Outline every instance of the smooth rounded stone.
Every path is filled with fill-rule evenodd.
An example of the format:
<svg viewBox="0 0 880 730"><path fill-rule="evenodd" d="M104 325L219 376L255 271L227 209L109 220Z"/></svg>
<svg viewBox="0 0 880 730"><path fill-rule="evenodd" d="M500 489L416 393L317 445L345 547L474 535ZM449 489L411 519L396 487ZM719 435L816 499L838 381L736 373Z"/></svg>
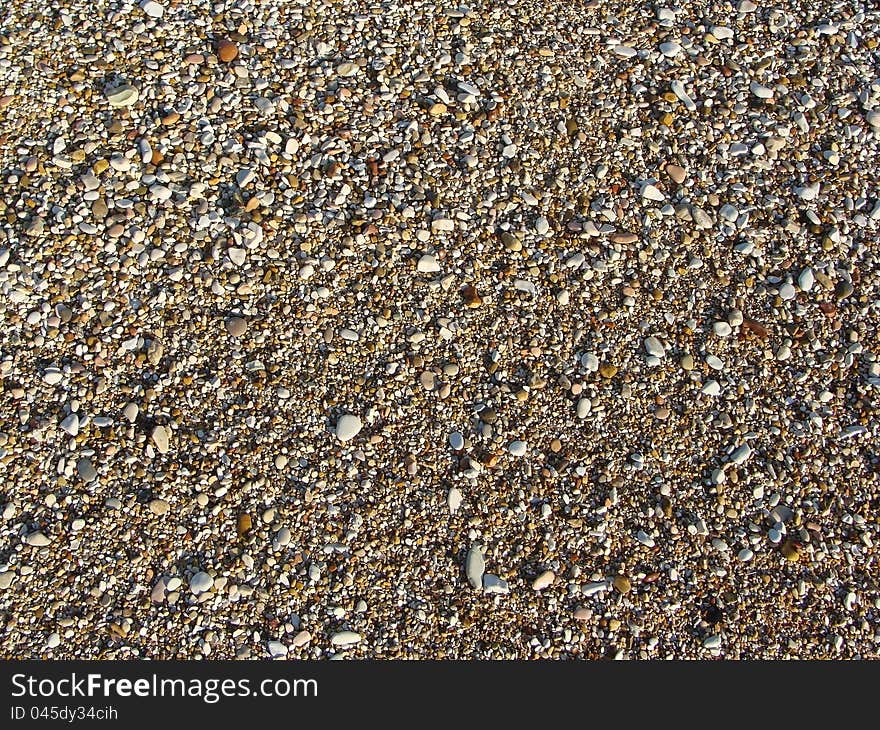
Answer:
<svg viewBox="0 0 880 730"><path fill-rule="evenodd" d="M663 359L666 354L665 348L657 337L649 336L644 341L644 347L646 352L650 355L659 359Z"/></svg>
<svg viewBox="0 0 880 730"><path fill-rule="evenodd" d="M0 590L5 590L9 588L12 584L15 578L15 573L12 571L6 571L4 572L0 572Z"/></svg>
<svg viewBox="0 0 880 730"><path fill-rule="evenodd" d="M715 635L707 637L703 640L703 647L710 650L716 649L721 646L721 637L718 635Z"/></svg>
<svg viewBox="0 0 880 730"><path fill-rule="evenodd" d="M723 484L726 480L726 472L722 469L717 468L713 470L710 478L713 485L718 485Z"/></svg>
<svg viewBox="0 0 880 730"><path fill-rule="evenodd" d="M50 385L56 384L62 381L64 376L60 370L53 368L49 368L44 372L43 377L44 382Z"/></svg>
<svg viewBox="0 0 880 730"><path fill-rule="evenodd" d="M150 501L148 505L149 510L154 514L160 516L166 514L170 508L170 504L164 499L157 498Z"/></svg>
<svg viewBox="0 0 880 730"><path fill-rule="evenodd" d="M600 364L597 356L591 352L587 352L582 355L580 359L581 364L588 372L592 372L594 373L598 371Z"/></svg>
<svg viewBox="0 0 880 730"><path fill-rule="evenodd" d="M312 637L311 633L307 630L302 630L295 635L291 642L291 645L296 648L303 647L311 641Z"/></svg>
<svg viewBox="0 0 880 730"><path fill-rule="evenodd" d="M246 320L240 317L235 316L228 318L225 322L225 327L228 333L234 337L241 337L247 332L247 324Z"/></svg>
<svg viewBox="0 0 880 730"><path fill-rule="evenodd" d="M447 506L451 514L455 514L461 506L463 498L461 491L455 487L451 487L447 493Z"/></svg>
<svg viewBox="0 0 880 730"><path fill-rule="evenodd" d="M618 575L613 578L612 583L615 590L624 595L630 592L632 585L630 579L623 575Z"/></svg>
<svg viewBox="0 0 880 730"><path fill-rule="evenodd" d="M732 204L725 204L719 209L718 213L719 217L731 223L736 222L739 216L739 211Z"/></svg>
<svg viewBox="0 0 880 730"><path fill-rule="evenodd" d="M811 291L815 283L815 279L812 268L806 267L800 274L798 278L798 286L802 291L807 292Z"/></svg>
<svg viewBox="0 0 880 730"><path fill-rule="evenodd" d="M705 382L701 388L701 392L706 395L714 397L720 395L721 391L721 387L719 383L714 379L710 379Z"/></svg>
<svg viewBox="0 0 880 730"><path fill-rule="evenodd" d="M785 523L791 521L795 515L794 511L790 508L784 505L778 505L770 511L770 518L779 523Z"/></svg>
<svg viewBox="0 0 880 730"><path fill-rule="evenodd" d="M727 542L720 538L712 538L711 543L712 547L716 550L720 552L727 552L729 549Z"/></svg>
<svg viewBox="0 0 880 730"><path fill-rule="evenodd" d="M61 637L59 633L54 632L49 635L46 646L51 649L57 648L61 643Z"/></svg>
<svg viewBox="0 0 880 730"><path fill-rule="evenodd" d="M738 552L737 557L739 561L744 562L748 562L752 560L754 556L754 552L748 548L744 548Z"/></svg>
<svg viewBox="0 0 880 730"><path fill-rule="evenodd" d="M472 588L479 589L482 587L483 576L485 572L485 560L481 548L474 544L467 553L465 568L467 579Z"/></svg>
<svg viewBox="0 0 880 730"><path fill-rule="evenodd" d="M87 457L83 457L77 461L76 466L78 475L84 483L89 483L97 479L98 474L92 463L91 459Z"/></svg>
<svg viewBox="0 0 880 730"><path fill-rule="evenodd" d="M659 49L662 54L667 57L675 57L683 50L679 43L672 41L660 43Z"/></svg>
<svg viewBox="0 0 880 730"><path fill-rule="evenodd" d="M678 165L670 163L666 165L665 170L668 176L677 184L682 184L685 180L687 176L687 172L686 169Z"/></svg>
<svg viewBox="0 0 880 730"><path fill-rule="evenodd" d="M158 453L164 454L168 452L170 447L169 434L168 429L164 426L158 425L153 428L151 434L151 438Z"/></svg>
<svg viewBox="0 0 880 730"><path fill-rule="evenodd" d="M123 84L108 91L106 97L111 107L118 108L122 108L132 106L138 101L139 95L139 91L134 87L128 84Z"/></svg>
<svg viewBox="0 0 880 730"><path fill-rule="evenodd" d="M80 419L76 413L70 413L60 424L60 428L69 434L70 436L75 437L79 433L80 423Z"/></svg>
<svg viewBox="0 0 880 730"><path fill-rule="evenodd" d="M801 186L795 187L794 191L798 198L805 201L813 201L818 197L821 188L819 182L815 182L806 186Z"/></svg>
<svg viewBox="0 0 880 730"><path fill-rule="evenodd" d="M680 364L683 369L687 371L691 371L695 368L695 364L693 356L689 354L685 354L680 360Z"/></svg>
<svg viewBox="0 0 880 730"><path fill-rule="evenodd" d="M359 633L352 631L342 631L334 634L331 638L331 643L333 646L342 647L352 646L361 642L362 638Z"/></svg>
<svg viewBox="0 0 880 730"><path fill-rule="evenodd" d="M762 99L769 99L773 97L773 90L754 81L750 83L750 92L756 97Z"/></svg>
<svg viewBox="0 0 880 730"><path fill-rule="evenodd" d="M744 321L744 316L741 310L737 309L733 309L728 312L727 317L727 322L733 327L737 327L742 325Z"/></svg>
<svg viewBox="0 0 880 730"><path fill-rule="evenodd" d="M573 618L577 621L581 621L581 622L590 620L594 616L591 610L585 607L577 607L573 613Z"/></svg>
<svg viewBox="0 0 880 730"><path fill-rule="evenodd" d="M237 57L239 52L236 44L231 41L224 39L217 44L217 55L220 61L225 63L229 63Z"/></svg>
<svg viewBox="0 0 880 730"><path fill-rule="evenodd" d="M436 257L431 254L426 254L421 256L417 264L417 271L424 273L435 273L440 271L440 265Z"/></svg>
<svg viewBox="0 0 880 730"><path fill-rule="evenodd" d="M645 184L642 189L641 194L644 199L659 202L665 201L665 196L654 184Z"/></svg>
<svg viewBox="0 0 880 730"><path fill-rule="evenodd" d="M356 437L363 427L361 419L357 415L346 414L339 417L336 425L335 434L338 440L344 443Z"/></svg>
<svg viewBox="0 0 880 730"><path fill-rule="evenodd" d="M834 293L835 298L839 301L847 298L853 293L854 289L853 285L848 281L845 280L838 283L835 288Z"/></svg>
<svg viewBox="0 0 880 730"><path fill-rule="evenodd" d="M483 591L490 594L505 594L509 593L509 586L506 580L494 575L488 574L483 575Z"/></svg>
<svg viewBox="0 0 880 730"><path fill-rule="evenodd" d="M132 402L128 402L124 407L122 412L124 417L132 424L136 422L139 412L139 408L137 404Z"/></svg>
<svg viewBox="0 0 880 730"><path fill-rule="evenodd" d="M208 573L201 571L193 575L189 583L190 590L196 595L200 595L209 591L214 587L214 580Z"/></svg>
<svg viewBox="0 0 880 730"><path fill-rule="evenodd" d="M743 444L736 448L730 456L730 462L736 465L742 464L752 456L752 448L747 444Z"/></svg>
<svg viewBox="0 0 880 730"><path fill-rule="evenodd" d="M732 332L732 328L728 322L722 321L717 321L713 323L713 328L714 334L720 337L728 337Z"/></svg>
<svg viewBox="0 0 880 730"><path fill-rule="evenodd" d="M152 18L161 18L164 12L164 7L154 0L142 0L140 7L146 15Z"/></svg>
<svg viewBox="0 0 880 730"><path fill-rule="evenodd" d="M292 539L292 534L289 528L285 526L278 530L273 537L272 542L272 548L275 550L279 550L289 545Z"/></svg>
<svg viewBox="0 0 880 730"><path fill-rule="evenodd" d="M535 229L537 234L542 236L547 234L550 230L550 225L548 220L545 217L541 216L536 219L535 225Z"/></svg>
<svg viewBox="0 0 880 730"><path fill-rule="evenodd" d="M722 360L713 354L709 354L705 359L706 364L711 368L715 370L721 370L724 368L724 364Z"/></svg>
<svg viewBox="0 0 880 730"><path fill-rule="evenodd" d="M585 419L590 414L592 406L591 399L583 397L577 401L576 414L579 419Z"/></svg>
<svg viewBox="0 0 880 730"><path fill-rule="evenodd" d="M286 657L288 653L288 647L280 641L271 640L267 642L267 648L269 655L273 658Z"/></svg>
<svg viewBox="0 0 880 730"><path fill-rule="evenodd" d="M508 451L512 456L521 457L527 453L528 447L527 442L520 440L513 440L508 446Z"/></svg>
<svg viewBox="0 0 880 730"><path fill-rule="evenodd" d="M796 295L796 291L794 286L790 283L786 282L779 287L779 296L784 300L790 300L794 299Z"/></svg>
<svg viewBox="0 0 880 730"><path fill-rule="evenodd" d="M25 537L25 543L30 546L35 547L45 547L51 544L51 540L41 531L36 531L29 534Z"/></svg>
<svg viewBox="0 0 880 730"><path fill-rule="evenodd" d="M359 73L360 69L357 63L345 62L336 67L336 73L340 76L345 78L355 76Z"/></svg>
<svg viewBox="0 0 880 730"><path fill-rule="evenodd" d="M554 572L550 570L547 570L543 572L533 581L531 586L534 591L541 591L548 587L554 582L556 577Z"/></svg>
<svg viewBox="0 0 880 730"><path fill-rule="evenodd" d="M456 431L451 433L449 437L449 443L452 449L457 451L462 449L464 446L464 438L461 433Z"/></svg>
<svg viewBox="0 0 880 730"><path fill-rule="evenodd" d="M432 371L423 371L419 377L420 384L423 389L430 392L434 390L436 386L436 377Z"/></svg>
<svg viewBox="0 0 880 730"><path fill-rule="evenodd" d="M166 596L167 584L166 580L164 578L160 578L156 583L153 588L150 595L150 600L155 603L160 603L164 601Z"/></svg>

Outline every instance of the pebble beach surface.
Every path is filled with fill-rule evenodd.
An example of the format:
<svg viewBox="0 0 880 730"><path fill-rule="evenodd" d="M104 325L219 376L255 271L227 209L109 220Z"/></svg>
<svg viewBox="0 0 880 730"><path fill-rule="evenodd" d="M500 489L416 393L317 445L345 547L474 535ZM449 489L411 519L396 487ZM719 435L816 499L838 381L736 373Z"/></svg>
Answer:
<svg viewBox="0 0 880 730"><path fill-rule="evenodd" d="M0 649L5 658L867 658L879 655L878 555L880 360L880 14L873 3L779 0L773 2L422 2L10 0L0 5Z"/></svg>

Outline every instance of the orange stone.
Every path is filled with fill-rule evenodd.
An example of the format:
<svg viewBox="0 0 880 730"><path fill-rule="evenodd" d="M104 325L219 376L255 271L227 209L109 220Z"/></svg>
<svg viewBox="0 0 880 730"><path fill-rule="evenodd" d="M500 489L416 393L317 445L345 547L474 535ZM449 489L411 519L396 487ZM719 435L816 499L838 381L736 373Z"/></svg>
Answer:
<svg viewBox="0 0 880 730"><path fill-rule="evenodd" d="M227 40L223 40L218 43L217 50L218 56L221 61L225 63L229 63L237 57L238 53L238 47L232 42Z"/></svg>

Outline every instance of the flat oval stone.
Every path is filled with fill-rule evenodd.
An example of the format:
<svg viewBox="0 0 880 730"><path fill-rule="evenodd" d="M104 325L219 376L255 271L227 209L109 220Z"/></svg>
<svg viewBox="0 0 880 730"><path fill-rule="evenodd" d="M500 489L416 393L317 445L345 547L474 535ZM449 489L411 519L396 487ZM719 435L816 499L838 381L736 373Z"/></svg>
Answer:
<svg viewBox="0 0 880 730"><path fill-rule="evenodd" d="M339 441L346 442L354 438L359 433L362 428L362 423L360 418L355 415L345 414L340 417L337 422L335 434Z"/></svg>
<svg viewBox="0 0 880 730"><path fill-rule="evenodd" d="M204 593L212 589L214 584L214 580L208 573L201 571L195 574L191 579L189 585L192 592L197 595Z"/></svg>
<svg viewBox="0 0 880 730"><path fill-rule="evenodd" d="M107 100L112 107L117 108L129 107L136 103L139 97L139 91L134 87L128 84L124 84L107 92Z"/></svg>
<svg viewBox="0 0 880 730"><path fill-rule="evenodd" d="M358 644L363 639L359 633L352 631L342 631L334 634L331 638L331 643L335 646L344 647Z"/></svg>

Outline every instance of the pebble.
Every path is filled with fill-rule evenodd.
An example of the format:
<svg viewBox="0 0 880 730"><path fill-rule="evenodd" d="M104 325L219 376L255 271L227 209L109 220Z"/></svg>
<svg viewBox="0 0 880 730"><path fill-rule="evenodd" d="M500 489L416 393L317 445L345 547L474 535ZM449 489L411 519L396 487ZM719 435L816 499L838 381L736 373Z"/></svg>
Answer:
<svg viewBox="0 0 880 730"><path fill-rule="evenodd" d="M644 348L648 354L659 359L663 359L666 354L665 349L658 338L651 336L644 340Z"/></svg>
<svg viewBox="0 0 880 730"><path fill-rule="evenodd" d="M452 449L456 451L461 450L464 446L464 438L462 434L456 431L451 433L449 437L449 443Z"/></svg>
<svg viewBox="0 0 880 730"><path fill-rule="evenodd" d="M677 184L682 184L687 177L687 171L681 166L670 163L666 165L666 172L670 178Z"/></svg>
<svg viewBox="0 0 880 730"><path fill-rule="evenodd" d="M194 574L190 580L189 585L190 589L195 595L199 595L211 591L214 586L215 581L208 573L201 571ZM169 590L174 590L169 587Z"/></svg>
<svg viewBox="0 0 880 730"><path fill-rule="evenodd" d="M161 18L164 12L164 7L154 0L142 0L140 7L147 16L151 18Z"/></svg>
<svg viewBox="0 0 880 730"><path fill-rule="evenodd" d="M236 44L229 40L224 39L219 42L217 46L217 53L219 60L225 63L230 63L237 57L239 52Z"/></svg>
<svg viewBox="0 0 880 730"><path fill-rule="evenodd" d="M74 437L78 435L80 426L80 421L78 415L74 413L70 413L60 424L60 428L66 432L71 436Z"/></svg>
<svg viewBox="0 0 880 730"><path fill-rule="evenodd" d="M339 647L346 647L355 645L361 642L362 638L360 634L352 631L342 631L334 634L331 638L331 645Z"/></svg>
<svg viewBox="0 0 880 730"><path fill-rule="evenodd" d="M752 450L748 444L742 444L734 450L730 457L730 462L737 465L741 464L748 460L752 454Z"/></svg>
<svg viewBox="0 0 880 730"><path fill-rule="evenodd" d="M344 443L353 439L359 434L363 426L361 419L357 415L346 414L339 417L336 425L335 434L338 440Z"/></svg>
<svg viewBox="0 0 880 730"><path fill-rule="evenodd" d="M165 499L154 499L149 502L148 508L154 515L164 515L169 511L170 505Z"/></svg>
<svg viewBox="0 0 880 730"><path fill-rule="evenodd" d="M279 641L271 640L267 642L267 650L271 658L286 657L288 654L288 647Z"/></svg>
<svg viewBox="0 0 880 730"><path fill-rule="evenodd" d="M490 574L485 574L483 577L483 591L490 594L496 594L501 595L509 593L509 586L506 580Z"/></svg>
<svg viewBox="0 0 880 730"><path fill-rule="evenodd" d="M512 456L521 457L525 455L528 450L528 446L525 441L515 440L508 445L508 451Z"/></svg>
<svg viewBox="0 0 880 730"><path fill-rule="evenodd" d="M460 490L452 486L447 493L447 506L451 514L455 514L459 509L462 503L463 496Z"/></svg>
<svg viewBox="0 0 880 730"><path fill-rule="evenodd" d="M483 576L485 571L485 562L482 551L478 546L472 546L468 552L466 558L466 574L468 581L472 588L477 589L482 587Z"/></svg>
<svg viewBox="0 0 880 730"><path fill-rule="evenodd" d="M234 337L242 337L246 332L248 326L246 320L240 317L231 317L226 320L225 325L227 332Z"/></svg>
<svg viewBox="0 0 880 730"><path fill-rule="evenodd" d="M424 254L419 260L417 266L417 271L425 273L435 273L440 271L440 266L435 256L428 254Z"/></svg>
<svg viewBox="0 0 880 730"><path fill-rule="evenodd" d="M36 531L29 534L25 537L25 541L29 546L36 547L45 547L51 544L51 540L40 531Z"/></svg>
<svg viewBox="0 0 880 730"><path fill-rule="evenodd" d="M532 582L532 589L535 591L541 591L548 587L554 582L556 577L554 572L549 570L545 570Z"/></svg>
<svg viewBox="0 0 880 730"><path fill-rule="evenodd" d="M161 454L168 453L170 446L168 429L164 426L158 425L153 428L151 434L151 438L156 449Z"/></svg>
<svg viewBox="0 0 880 730"><path fill-rule="evenodd" d="M139 91L134 87L128 84L123 84L112 89L107 92L107 99L111 107L118 108L123 108L132 106L139 100Z"/></svg>
<svg viewBox="0 0 880 730"><path fill-rule="evenodd" d="M137 419L139 412L139 406L131 401L124 406L123 411L123 416L131 423L135 423Z"/></svg>
<svg viewBox="0 0 880 730"><path fill-rule="evenodd" d="M88 484L96 480L98 476L98 473L89 457L82 457L77 461L76 466L77 474L84 483Z"/></svg>

